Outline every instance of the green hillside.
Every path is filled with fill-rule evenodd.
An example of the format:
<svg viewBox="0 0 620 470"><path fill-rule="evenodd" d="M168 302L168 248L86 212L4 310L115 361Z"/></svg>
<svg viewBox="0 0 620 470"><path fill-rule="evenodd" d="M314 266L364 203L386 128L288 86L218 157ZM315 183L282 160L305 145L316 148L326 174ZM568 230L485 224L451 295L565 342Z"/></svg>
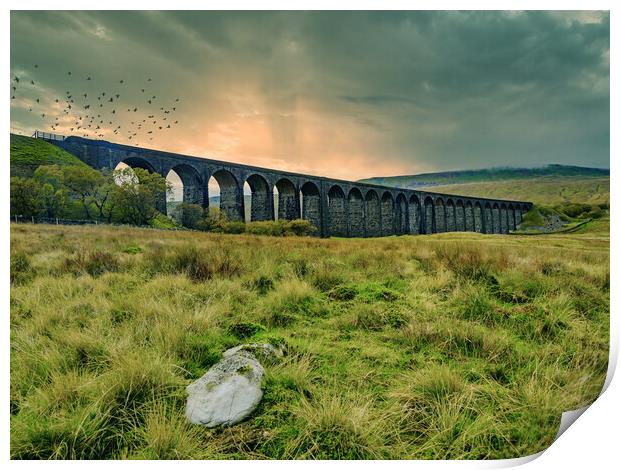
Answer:
<svg viewBox="0 0 620 470"><path fill-rule="evenodd" d="M385 177L376 177L360 180L363 182L408 188L431 185L439 185L468 183L536 178L563 177L600 177L607 177L611 174L608 169L552 164L537 168L493 168L473 170L454 171Z"/></svg>
<svg viewBox="0 0 620 470"><path fill-rule="evenodd" d="M428 191L469 196L532 201L536 204L552 205L567 203L600 204L609 204L610 196L610 178L606 177L546 177L459 184L453 184L424 188Z"/></svg>
<svg viewBox="0 0 620 470"><path fill-rule="evenodd" d="M84 165L84 163L76 157L61 149L43 140L25 136L10 134L10 176L31 177L38 166L55 164L60 165Z"/></svg>

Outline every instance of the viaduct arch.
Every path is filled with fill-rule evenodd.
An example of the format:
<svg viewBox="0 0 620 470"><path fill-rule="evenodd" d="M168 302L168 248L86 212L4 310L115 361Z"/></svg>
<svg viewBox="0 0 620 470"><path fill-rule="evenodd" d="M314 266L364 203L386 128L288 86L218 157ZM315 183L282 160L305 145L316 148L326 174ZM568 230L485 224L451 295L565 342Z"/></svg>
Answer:
<svg viewBox="0 0 620 470"><path fill-rule="evenodd" d="M371 237L407 234L428 234L453 231L468 231L492 234L507 233L520 225L524 213L532 207L531 202L501 200L451 195L320 177L226 162L70 136L62 140L48 140L96 169L113 169L122 162L131 167L143 168L166 177L173 170L183 182L183 201L209 207L208 181L213 176L220 186L220 208L230 220L244 221L245 207L243 188L246 182L251 190L250 221L283 219L290 220L300 218L307 219L316 227L320 236ZM274 192L279 195L274 205Z"/></svg>

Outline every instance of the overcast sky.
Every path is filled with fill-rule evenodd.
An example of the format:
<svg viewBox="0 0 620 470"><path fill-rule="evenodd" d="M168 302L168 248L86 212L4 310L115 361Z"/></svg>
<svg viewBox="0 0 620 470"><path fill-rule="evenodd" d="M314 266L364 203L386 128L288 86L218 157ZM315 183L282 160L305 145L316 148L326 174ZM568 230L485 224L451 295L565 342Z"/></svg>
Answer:
<svg viewBox="0 0 620 470"><path fill-rule="evenodd" d="M541 12L431 12L385 13L325 12L11 12L11 86L16 86L11 103L11 132L30 133L37 129L51 131L51 124L57 122L55 133L81 135L75 123L91 123L90 135L97 122L106 140L237 162L348 179L447 170L502 166L529 166L555 162L609 168L609 14L596 12L553 13ZM71 110L66 109L68 95L74 100Z"/></svg>

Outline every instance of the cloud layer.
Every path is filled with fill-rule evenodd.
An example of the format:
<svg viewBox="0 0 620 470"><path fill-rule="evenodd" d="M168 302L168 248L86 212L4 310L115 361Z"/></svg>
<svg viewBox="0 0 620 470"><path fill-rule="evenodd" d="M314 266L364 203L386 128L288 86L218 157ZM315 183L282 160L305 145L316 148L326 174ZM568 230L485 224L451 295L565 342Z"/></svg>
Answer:
<svg viewBox="0 0 620 470"><path fill-rule="evenodd" d="M117 113L105 139L131 144L124 131L151 113L141 89L147 84L157 98L152 109L168 108L180 97L176 116L180 124L143 138L140 145L207 157L349 179L440 170L553 163L609 167L609 14L596 12L387 12L13 12L11 16L11 73L22 77L11 108L12 130L25 133L37 129L49 130L50 116L60 116L57 132L68 134L73 121L54 100L70 91L95 95L104 91L120 94ZM123 126L119 134L110 134L117 124ZM20 86L33 79L35 87ZM126 113L136 105L139 111Z"/></svg>

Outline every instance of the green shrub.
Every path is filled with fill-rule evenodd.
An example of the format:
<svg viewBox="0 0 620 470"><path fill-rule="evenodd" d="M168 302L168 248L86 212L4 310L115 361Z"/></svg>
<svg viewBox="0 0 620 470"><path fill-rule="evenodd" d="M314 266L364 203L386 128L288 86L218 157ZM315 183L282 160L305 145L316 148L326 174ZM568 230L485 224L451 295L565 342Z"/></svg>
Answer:
<svg viewBox="0 0 620 470"><path fill-rule="evenodd" d="M202 206L198 204L194 204L183 202L176 207L173 212L172 217L178 224L184 227L192 229L197 229L199 221L203 218L204 210Z"/></svg>
<svg viewBox="0 0 620 470"><path fill-rule="evenodd" d="M308 236L314 234L317 229L309 221L301 219L294 220L262 221L256 221L250 222L245 225L245 231L250 234L257 235L280 236Z"/></svg>
<svg viewBox="0 0 620 470"><path fill-rule="evenodd" d="M245 231L250 234L257 235L282 236L284 235L284 223L281 221L254 221L246 224Z"/></svg>
<svg viewBox="0 0 620 470"><path fill-rule="evenodd" d="M287 235L290 234L298 236L309 236L314 234L317 232L317 228L313 224L307 220L301 219L296 219L294 220L286 221L285 226L285 232Z"/></svg>
<svg viewBox="0 0 620 470"><path fill-rule="evenodd" d="M158 213L154 218L149 221L149 225L154 228L163 229L174 229L180 227L175 221L163 214Z"/></svg>
<svg viewBox="0 0 620 470"><path fill-rule="evenodd" d="M239 234L244 233L245 229L245 223L241 221L231 221L224 224L222 229L223 233L234 234Z"/></svg>

